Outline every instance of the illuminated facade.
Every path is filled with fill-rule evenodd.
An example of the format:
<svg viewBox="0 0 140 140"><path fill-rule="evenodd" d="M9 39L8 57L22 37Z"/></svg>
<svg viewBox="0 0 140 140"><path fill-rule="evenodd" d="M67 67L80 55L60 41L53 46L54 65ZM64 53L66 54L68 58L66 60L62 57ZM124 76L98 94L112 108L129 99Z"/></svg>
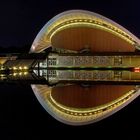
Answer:
<svg viewBox="0 0 140 140"><path fill-rule="evenodd" d="M63 51L67 50L74 51L79 51L83 49L90 49L91 52L133 52L137 49L139 49L140 40L126 29L111 20L104 17L98 14L92 12L80 10L70 10L62 13L56 16L47 23L42 29L35 39L31 48L30 52L40 52L52 46L63 52ZM140 92L138 90L137 86L130 85L130 86L98 85L93 85L92 87L85 89L81 87L73 85L69 85L65 88L61 87L57 87L51 88L47 86L39 85L32 85L33 90L38 99L42 105L53 117L62 122L73 125L80 125L92 123L100 120L114 113L119 110L125 106L138 96ZM68 62L62 65L66 66L69 63L76 66L79 64L73 64L70 57L64 58L59 57L57 63L57 64L62 66L61 61ZM113 60L104 57L104 61L110 66L114 66L113 64ZM129 66L132 61L129 63L125 62L126 60L122 60L126 64L125 67ZM98 63L97 67L103 66L105 64L97 62ZM89 65L92 65L91 58L87 58L89 62ZM115 67L118 65L121 60L116 63ZM120 66L124 66L121 62ZM139 67L139 63L138 65L134 67ZM113 93L118 95L112 95ZM84 97L88 95L90 97ZM89 99L93 97L95 99ZM83 63L86 65L88 63ZM64 97L57 97L62 96Z"/></svg>
<svg viewBox="0 0 140 140"><path fill-rule="evenodd" d="M1 80L9 81L24 80L29 82L37 98L46 111L56 119L64 123L72 125L82 125L95 122L107 117L118 111L139 96L140 72L139 64L140 58L140 53L135 51L135 50L139 51L140 40L126 29L111 20L92 12L80 10L72 10L61 13L53 18L44 26L35 39L31 47L29 55L25 56L21 56L16 54L11 56L1 56ZM3 72L7 70L6 76Z"/></svg>

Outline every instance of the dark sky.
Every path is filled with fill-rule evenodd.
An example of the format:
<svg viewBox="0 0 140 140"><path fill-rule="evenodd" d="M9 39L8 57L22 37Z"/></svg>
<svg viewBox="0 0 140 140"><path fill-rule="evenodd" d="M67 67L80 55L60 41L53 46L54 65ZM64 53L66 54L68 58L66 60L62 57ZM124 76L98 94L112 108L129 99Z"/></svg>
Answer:
<svg viewBox="0 0 140 140"><path fill-rule="evenodd" d="M105 131L107 136L110 136L112 132L120 134L125 133L129 138L133 131L136 131L140 124L140 98L138 98L126 107L117 113L110 117L104 120L97 123L86 126L78 127L74 127L65 125L60 123L55 120L49 115L45 111L38 102L33 93L30 86L16 85L0 85L0 140L3 133L5 138L2 138L2 140L9 140L17 138L20 140L23 139L27 140L28 139L46 137L52 133L50 132L61 131L59 135L62 138L65 130L68 134L67 137L72 137L72 134L76 133L83 136L86 134L86 137L90 137L91 134L94 138L99 132L98 137L102 135ZM9 47L11 50L14 45L20 50L21 49L29 50L32 43L35 37L39 31L44 25L47 21L57 14L66 10L75 9L83 9L92 11L103 15L115 21L123 26L129 30L137 36L140 37L140 4L139 0L128 1L124 1L118 2L117 0L113 2L110 0L103 0L105 1L98 0L94 1L94 0L47 0L42 1L20 0L11 0L7 1L0 1L0 46L5 48ZM18 134L20 137L18 138Z"/></svg>
<svg viewBox="0 0 140 140"><path fill-rule="evenodd" d="M122 2L113 2L110 0L106 1L96 0L97 1L91 0L85 0L81 1L73 0L50 0L38 1L38 2L31 0L9 0L9 2L1 2L0 7L0 45L5 47L10 46L16 46L23 47L24 45L28 45L30 46L38 32L47 21L57 14L66 10L75 9L83 9L93 11L103 15L114 20L124 26L132 32L138 36L140 36L140 29L139 24L140 26L139 2L129 1L126 2L122 0Z"/></svg>

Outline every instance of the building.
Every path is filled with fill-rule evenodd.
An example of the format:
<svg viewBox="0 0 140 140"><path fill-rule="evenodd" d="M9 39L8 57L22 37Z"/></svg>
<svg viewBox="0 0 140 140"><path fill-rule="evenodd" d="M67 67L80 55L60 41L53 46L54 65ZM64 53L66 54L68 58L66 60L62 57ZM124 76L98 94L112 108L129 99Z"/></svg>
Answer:
<svg viewBox="0 0 140 140"><path fill-rule="evenodd" d="M111 20L92 12L80 10L70 10L57 15L53 18L44 26L35 39L31 47L29 55L23 57L15 55L5 57L1 60L3 65L10 70L11 80L13 81L13 76L17 80L25 77L24 81L27 80L26 76L22 76L22 75L33 72L34 75L30 76L31 86L37 98L46 111L56 119L64 123L72 125L82 125L96 122L111 115L121 109L140 95L139 89L140 77L138 73L140 70L139 65L140 55L139 50L140 40L126 29ZM33 79L32 80L32 76L37 78ZM36 83L36 81L43 81L41 82ZM129 82L129 86L125 84ZM8 75L8 81L10 78ZM44 80L46 80L46 85L44 81Z"/></svg>

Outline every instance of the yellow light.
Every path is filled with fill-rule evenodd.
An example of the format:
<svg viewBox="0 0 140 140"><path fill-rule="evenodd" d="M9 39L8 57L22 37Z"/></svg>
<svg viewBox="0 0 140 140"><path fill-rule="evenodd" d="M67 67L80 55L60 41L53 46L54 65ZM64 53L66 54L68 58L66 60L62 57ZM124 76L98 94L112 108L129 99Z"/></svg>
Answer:
<svg viewBox="0 0 140 140"><path fill-rule="evenodd" d="M21 70L22 68L20 65L19 69Z"/></svg>
<svg viewBox="0 0 140 140"><path fill-rule="evenodd" d="M94 26L95 28L99 28L110 32L116 35L117 35L128 42L133 45L134 43L135 42L124 35L123 34L123 30L121 33L116 31L116 30L113 29L115 28L112 29L105 27L100 24L101 25L97 24L99 22L95 21L95 24L89 22L85 22L85 23L81 21L83 20L78 20L81 22L79 23L80 22L71 23L64 25L56 29L55 28L55 32L54 30L50 35L50 41L51 39L54 35L56 33L59 31L61 31L63 29L70 27L70 26L73 27L76 25L79 25L77 26L82 25Z"/></svg>
<svg viewBox="0 0 140 140"><path fill-rule="evenodd" d="M13 73L13 76L16 76L17 74L18 73Z"/></svg>
<svg viewBox="0 0 140 140"><path fill-rule="evenodd" d="M25 72L22 74L26 75L29 73Z"/></svg>
<svg viewBox="0 0 140 140"><path fill-rule="evenodd" d="M22 73L22 72L20 72L19 74L21 77Z"/></svg>
<svg viewBox="0 0 140 140"><path fill-rule="evenodd" d="M0 77L4 77L5 75L4 74L0 74Z"/></svg>
<svg viewBox="0 0 140 140"><path fill-rule="evenodd" d="M120 102L120 100L124 100L125 98L125 103L126 101L125 97L126 98L129 96L134 94L135 92L135 90L131 90L128 94L126 94L123 96L108 104L102 106L97 109L98 108L91 108L86 110L80 109L78 109L74 110L73 108L69 108L62 105L61 105L55 101L51 95L51 93L49 93L49 97L48 100L51 104L51 101L56 108L58 107L60 110L60 108L62 109L64 113L69 114L73 115L72 114L71 112L75 113L74 115L79 116L83 115L80 113L87 113L88 115L92 115L93 112L95 114L93 114L94 116L103 112L105 112L103 113L107 112L102 110L106 108L108 113L108 111L111 111L115 109L113 108L117 108L116 107L121 105L119 104L117 105L118 102ZM122 102L121 104L123 104Z"/></svg>
<svg viewBox="0 0 140 140"><path fill-rule="evenodd" d="M28 69L28 67L26 66L24 66L23 69Z"/></svg>
<svg viewBox="0 0 140 140"><path fill-rule="evenodd" d="M18 67L13 67L14 70L18 69L16 68Z"/></svg>

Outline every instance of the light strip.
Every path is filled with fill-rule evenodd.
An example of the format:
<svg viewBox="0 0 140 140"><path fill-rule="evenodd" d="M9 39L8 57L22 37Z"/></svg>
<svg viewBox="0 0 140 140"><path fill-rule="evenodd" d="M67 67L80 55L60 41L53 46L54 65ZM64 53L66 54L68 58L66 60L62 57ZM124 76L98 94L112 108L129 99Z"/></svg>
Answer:
<svg viewBox="0 0 140 140"><path fill-rule="evenodd" d="M108 31L116 35L117 35L131 44L134 45L134 42L126 37L115 31L103 26L96 24L92 23L88 23L80 22L82 23L78 22L77 23L73 23L65 25L62 26L55 30L50 36L50 41L54 35L55 34L59 31L60 31L69 27L73 27L72 26L74 27L76 25L80 26L81 25L86 25L87 27L87 25L96 27L97 28L102 29L106 31Z"/></svg>
<svg viewBox="0 0 140 140"><path fill-rule="evenodd" d="M119 105L123 103L124 102L120 103L118 102L120 102L135 92L135 90L132 90L130 91L123 96L117 99L116 100L109 103L105 105L99 106L100 107L85 109L87 110L83 109L73 108L67 107L56 102L51 95L51 92L49 95L50 98L53 103L60 108L64 110L69 112L80 113L89 113L96 112L97 110L97 112L106 108L107 108L111 107L115 105L116 106L115 109L117 106L121 106ZM127 98L126 101L128 100Z"/></svg>

